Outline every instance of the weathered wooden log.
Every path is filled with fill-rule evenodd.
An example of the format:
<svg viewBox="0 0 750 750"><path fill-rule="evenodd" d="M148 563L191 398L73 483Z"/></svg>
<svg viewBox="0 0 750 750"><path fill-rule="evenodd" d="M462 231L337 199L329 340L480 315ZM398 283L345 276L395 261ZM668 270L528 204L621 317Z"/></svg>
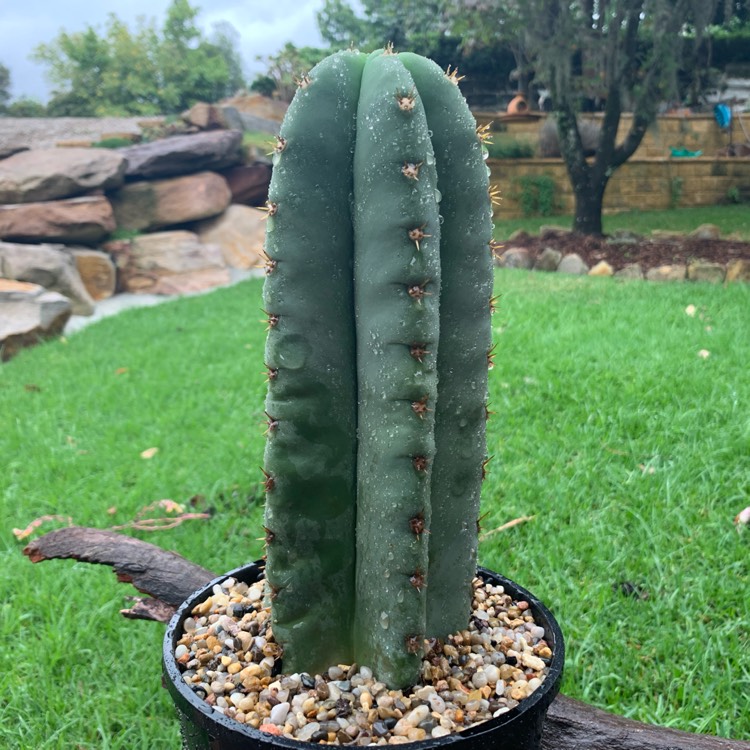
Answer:
<svg viewBox="0 0 750 750"><path fill-rule="evenodd" d="M132 583L138 590L153 597L149 599L137 599L133 608L120 611L124 616L134 619L146 619L167 622L175 609L192 593L217 575L178 555L146 542L114 532L82 527L68 527L51 532L30 542L23 551L32 562L64 558L112 566L119 580ZM690 733L642 723L607 712L559 694L551 705L545 724L543 750L750 750L750 742Z"/></svg>
<svg viewBox="0 0 750 750"><path fill-rule="evenodd" d="M551 705L545 723L543 742L543 750L749 750L750 743L737 740L725 739L707 735L691 733L639 722L602 710L563 695L558 695Z"/></svg>
<svg viewBox="0 0 750 750"><path fill-rule="evenodd" d="M149 619L167 622L178 606L193 592L215 577L214 573L191 562L176 553L164 550L152 544L115 532L93 528L72 526L56 530L34 540L25 547L23 552L34 563L50 559L73 559L86 562L111 566L121 582L131 583L135 588L154 599L137 600L137 604L130 610L123 610L121 614L133 619Z"/></svg>

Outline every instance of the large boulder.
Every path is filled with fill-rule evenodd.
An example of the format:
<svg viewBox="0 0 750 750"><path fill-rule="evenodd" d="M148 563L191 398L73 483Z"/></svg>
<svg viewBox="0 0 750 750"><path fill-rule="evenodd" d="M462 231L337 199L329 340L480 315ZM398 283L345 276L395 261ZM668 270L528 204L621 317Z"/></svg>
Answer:
<svg viewBox="0 0 750 750"><path fill-rule="evenodd" d="M56 291L71 300L72 313L79 315L92 315L94 308L94 302L85 287L78 272L74 258L62 245L49 244L35 245L0 242L0 277L39 285L51 291Z"/></svg>
<svg viewBox="0 0 750 750"><path fill-rule="evenodd" d="M233 268L249 269L260 265L264 244L267 213L260 209L233 204L219 217L199 223L195 229L202 243L218 246L227 265Z"/></svg>
<svg viewBox="0 0 750 750"><path fill-rule="evenodd" d="M185 231L173 231L143 235L127 242L123 241L108 243L106 248L113 256L120 275L120 285L123 290L131 292L169 295L200 291L230 283L230 275L218 247L203 244L195 233Z"/></svg>
<svg viewBox="0 0 750 750"><path fill-rule="evenodd" d="M116 271L114 263L108 253L86 248L67 248L75 262L78 273L86 290L94 301L110 298L116 291Z"/></svg>
<svg viewBox="0 0 750 750"><path fill-rule="evenodd" d="M224 212L231 202L231 193L224 178L214 172L202 172L196 174L160 180L129 183L110 195L118 228L129 230L143 230L156 229L199 220L215 216Z"/></svg>
<svg viewBox="0 0 750 750"><path fill-rule="evenodd" d="M46 290L39 285L0 278L0 361L7 361L22 348L33 345L44 339L61 333L71 314L71 302L59 293Z"/></svg>
<svg viewBox="0 0 750 750"><path fill-rule="evenodd" d="M262 206L267 202L272 169L270 164L258 161L252 164L236 166L221 173L226 180L232 195L232 202L250 206Z"/></svg>
<svg viewBox="0 0 750 750"><path fill-rule="evenodd" d="M217 105L204 102L197 102L188 110L182 113L181 117L185 122L202 130L225 129L227 126L221 107Z"/></svg>
<svg viewBox="0 0 750 750"><path fill-rule="evenodd" d="M112 150L97 148L53 148L24 151L0 161L0 204L37 202L72 197L96 190L106 190L119 186L124 180L126 161L122 155Z"/></svg>
<svg viewBox="0 0 750 750"><path fill-rule="evenodd" d="M56 241L66 243L94 244L113 231L116 226L111 204L104 196L89 196L57 201L30 203L22 203L0 206L0 239L39 241Z"/></svg>
<svg viewBox="0 0 750 750"><path fill-rule="evenodd" d="M242 133L238 131L219 130L187 135L176 136L120 149L119 153L127 159L127 178L147 178L164 177L187 174L203 170L220 170L240 163L242 159L241 145Z"/></svg>

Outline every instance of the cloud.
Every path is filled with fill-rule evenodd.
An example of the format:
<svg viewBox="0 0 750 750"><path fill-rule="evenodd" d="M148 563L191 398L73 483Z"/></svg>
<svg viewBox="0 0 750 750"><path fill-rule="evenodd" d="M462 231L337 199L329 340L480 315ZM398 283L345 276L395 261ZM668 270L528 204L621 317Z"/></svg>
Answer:
<svg viewBox="0 0 750 750"><path fill-rule="evenodd" d="M130 0L126 5L115 0L100 0L96 3L86 0L66 0L65 4L57 0L0 0L0 62L10 69L13 97L28 96L45 101L50 94L50 84L45 80L45 67L28 59L29 55L38 44L51 42L62 29L68 32L79 31L90 25L101 30L112 12L134 29L139 16L155 20L158 27L163 24L171 0ZM197 24L208 34L214 24L223 21L231 23L240 34L240 52L250 78L265 68L256 58L274 54L289 40L298 45L322 46L323 42L317 29L316 14L323 4L323 0L275 0L270 3L257 0L216 0L212 3L190 0L201 9Z"/></svg>

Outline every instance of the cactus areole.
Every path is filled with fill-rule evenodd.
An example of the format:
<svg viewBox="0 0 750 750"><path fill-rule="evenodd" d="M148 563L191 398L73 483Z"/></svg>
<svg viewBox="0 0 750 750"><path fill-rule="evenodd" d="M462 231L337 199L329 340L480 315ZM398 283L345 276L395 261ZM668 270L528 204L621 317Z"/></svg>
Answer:
<svg viewBox="0 0 750 750"><path fill-rule="evenodd" d="M453 76L418 55L383 50L369 55L347 50L326 58L302 79L278 136L268 206L264 305L269 329L265 357L269 380L265 461L267 580L275 639L283 648L284 672L319 672L337 663L367 664L389 686L401 687L418 682L424 640L466 628L470 613L471 581L476 572L477 520L486 449L485 424L492 285L491 210L482 138Z"/></svg>

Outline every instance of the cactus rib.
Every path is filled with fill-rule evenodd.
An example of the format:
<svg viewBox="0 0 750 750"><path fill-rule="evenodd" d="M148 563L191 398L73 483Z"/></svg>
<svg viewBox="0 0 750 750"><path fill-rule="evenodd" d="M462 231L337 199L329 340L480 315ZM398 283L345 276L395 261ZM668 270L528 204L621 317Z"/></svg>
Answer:
<svg viewBox="0 0 750 750"><path fill-rule="evenodd" d="M264 285L264 302L270 325L264 362L277 373L270 381L265 410L269 416L264 470L274 478L267 497L265 525L274 532L267 547L267 576L273 591L273 633L283 646L285 669L319 671L336 662L350 662L354 595L355 537L356 385L352 267L352 225L350 202L356 109L363 63L360 54L345 52L326 59L309 76L293 101L282 128L283 150L277 155L270 193L266 251L274 266Z"/></svg>
<svg viewBox="0 0 750 750"><path fill-rule="evenodd" d="M428 546L426 538L413 532L409 520L420 514L429 523L429 463L422 472L414 471L413 456L421 456L429 461L434 454L434 415L431 406L437 395L434 359L418 361L409 354L412 342L419 341L436 352L439 333L438 294L428 294L427 287L439 291L439 220L435 194L437 178L425 115L419 99L407 112L399 107L395 92L414 89L412 78L396 56L383 54L370 57L363 74L354 165L355 227L355 285L359 404L359 427L357 513L357 591L356 642L358 659L397 684L409 683L418 672L425 625L426 594L422 587L414 587L409 580L428 567ZM418 253L405 229L416 225L430 227L433 237L423 239Z"/></svg>
<svg viewBox="0 0 750 750"><path fill-rule="evenodd" d="M493 282L491 253L492 223L487 198L489 180L475 123L456 84L456 72L447 76L435 63L412 53L401 53L399 57L412 75L426 113L437 161L438 189L442 192L440 259L442 274L440 306L440 339L437 360L439 391L435 421L436 455L432 478L427 632L432 636L443 637L465 627L471 599L471 581L476 572L477 544L476 522L479 512L481 478L486 451L485 436L488 350L492 341L489 310Z"/></svg>

